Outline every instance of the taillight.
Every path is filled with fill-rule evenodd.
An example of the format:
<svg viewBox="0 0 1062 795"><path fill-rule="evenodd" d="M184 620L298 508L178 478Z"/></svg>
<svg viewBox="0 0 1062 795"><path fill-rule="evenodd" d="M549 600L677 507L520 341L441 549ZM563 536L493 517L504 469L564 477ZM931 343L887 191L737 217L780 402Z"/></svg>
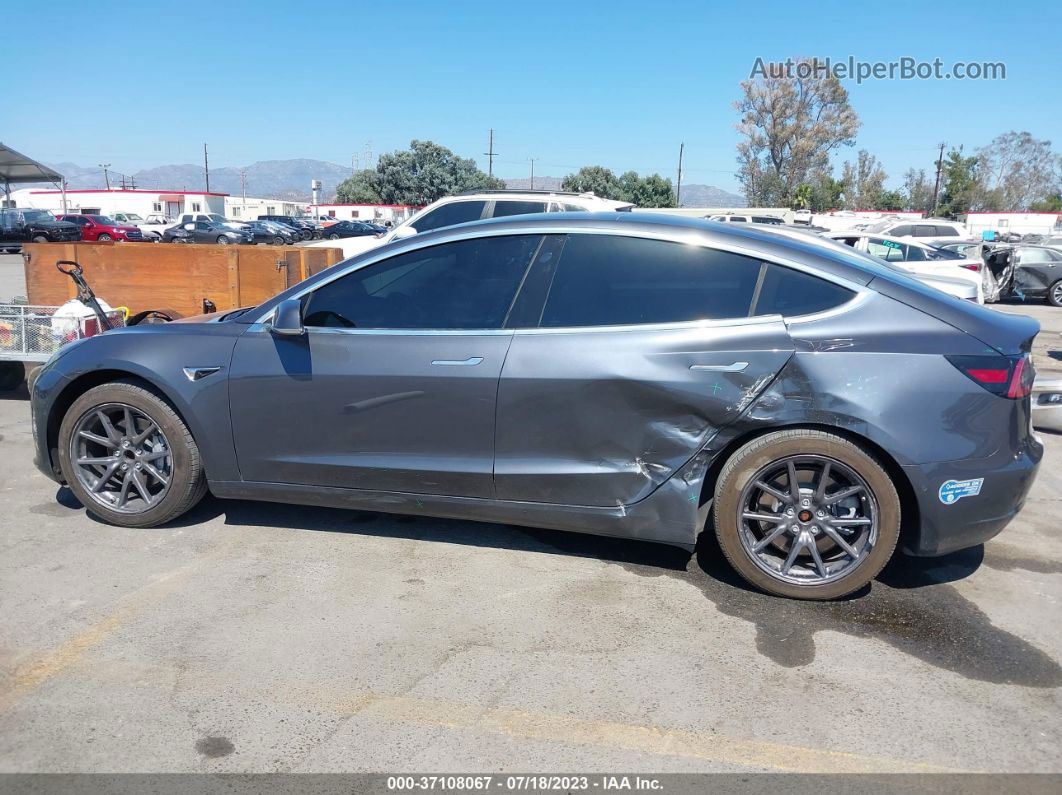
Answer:
<svg viewBox="0 0 1062 795"><path fill-rule="evenodd" d="M967 264L963 264L959 266L968 270L975 271L975 272L980 270L980 266L975 263L971 263Z"/></svg>
<svg viewBox="0 0 1062 795"><path fill-rule="evenodd" d="M1005 398L1016 399L1025 397L1031 394L1035 372L1029 353L1019 356L1011 357L1000 355L956 355L944 357L968 377L990 392Z"/></svg>

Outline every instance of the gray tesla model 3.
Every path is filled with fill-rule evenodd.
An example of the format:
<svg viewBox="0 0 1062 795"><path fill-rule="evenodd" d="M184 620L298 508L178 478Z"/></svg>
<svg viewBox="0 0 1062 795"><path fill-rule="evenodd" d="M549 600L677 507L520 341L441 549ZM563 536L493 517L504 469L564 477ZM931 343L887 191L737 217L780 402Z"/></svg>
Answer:
<svg viewBox="0 0 1062 795"><path fill-rule="evenodd" d="M44 367L31 390L38 466L105 521L129 527L158 526L189 510L209 490L218 497L300 503L512 523L656 541L692 549L708 521L731 564L749 583L777 595L815 599L837 598L868 583L899 547L914 555L940 555L990 539L1016 515L1032 483L1044 449L1030 429L1031 345L1039 324L952 298L856 252L740 226L643 214L582 214L535 215L460 225L391 243L334 266L252 309L113 331L65 347Z"/></svg>

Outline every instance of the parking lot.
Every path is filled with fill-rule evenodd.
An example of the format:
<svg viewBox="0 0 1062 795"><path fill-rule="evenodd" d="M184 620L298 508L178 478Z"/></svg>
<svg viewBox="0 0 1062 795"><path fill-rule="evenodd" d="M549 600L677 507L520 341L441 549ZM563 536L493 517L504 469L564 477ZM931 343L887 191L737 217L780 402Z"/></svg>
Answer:
<svg viewBox="0 0 1062 795"><path fill-rule="evenodd" d="M1056 510L1062 503L1062 436L1045 433L1046 457L1025 510L996 540L937 560L897 556L870 588L846 600L819 604L780 600L747 589L707 538L693 557L668 547L510 526L209 499L164 529L134 530L104 525L33 468L27 393L0 394L0 771L562 771L1060 771L1062 668L1062 544ZM1062 372L1062 309L1011 304L1000 311L1029 313L1044 325L1035 350L1038 370ZM20 257L0 256L0 301L23 292Z"/></svg>

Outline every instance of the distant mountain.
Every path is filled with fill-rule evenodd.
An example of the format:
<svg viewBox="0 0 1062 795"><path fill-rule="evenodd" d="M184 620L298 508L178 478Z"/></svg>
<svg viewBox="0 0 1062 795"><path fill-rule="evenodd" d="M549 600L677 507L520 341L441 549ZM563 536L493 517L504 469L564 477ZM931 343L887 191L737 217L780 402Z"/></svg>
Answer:
<svg viewBox="0 0 1062 795"><path fill-rule="evenodd" d="M329 162L309 159L259 161L244 168L232 167L211 168L210 187L212 191L239 196L242 192L241 171L246 171L246 192L248 196L305 201L311 199L311 179L322 180L321 200L332 200L338 183L350 176L350 169ZM205 190L204 170L199 164L164 165L138 171L130 175L111 169L110 186L115 187L122 184L122 178L131 176L138 189L183 190ZM102 168L85 168L73 163L49 164L66 177L70 189L103 189L105 185Z"/></svg>
<svg viewBox="0 0 1062 795"><path fill-rule="evenodd" d="M714 186L699 184L682 184L681 207L690 207L735 208L748 206L745 197L725 191Z"/></svg>

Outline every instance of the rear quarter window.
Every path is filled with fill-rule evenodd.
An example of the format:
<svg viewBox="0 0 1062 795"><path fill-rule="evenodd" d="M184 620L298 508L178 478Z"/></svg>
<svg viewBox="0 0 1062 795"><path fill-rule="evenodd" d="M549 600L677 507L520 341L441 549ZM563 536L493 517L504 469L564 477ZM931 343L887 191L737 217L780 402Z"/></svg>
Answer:
<svg viewBox="0 0 1062 795"><path fill-rule="evenodd" d="M854 291L809 274L779 265L768 264L752 314L759 315L777 314L788 317L812 314L832 309L845 303L854 297Z"/></svg>

